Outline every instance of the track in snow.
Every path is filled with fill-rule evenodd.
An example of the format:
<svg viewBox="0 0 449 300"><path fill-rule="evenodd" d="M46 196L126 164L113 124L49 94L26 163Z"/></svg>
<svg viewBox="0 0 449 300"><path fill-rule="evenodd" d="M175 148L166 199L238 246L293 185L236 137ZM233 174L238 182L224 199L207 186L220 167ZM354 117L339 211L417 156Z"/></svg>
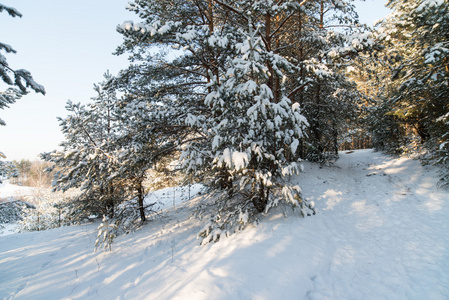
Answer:
<svg viewBox="0 0 449 300"><path fill-rule="evenodd" d="M381 153L370 150L360 150L352 153L344 154L332 167L325 167L325 173L313 166L301 176L306 177L313 173L313 180L304 179L303 183L305 195L319 203L323 220L322 229L327 237L329 250L333 248L327 269L322 270L314 279L314 289L309 294L311 299L338 299L449 299L449 211L448 207L449 195L446 191L436 189L436 177L434 171L420 165L419 161L405 158L393 159ZM309 187L304 181L310 181Z"/></svg>

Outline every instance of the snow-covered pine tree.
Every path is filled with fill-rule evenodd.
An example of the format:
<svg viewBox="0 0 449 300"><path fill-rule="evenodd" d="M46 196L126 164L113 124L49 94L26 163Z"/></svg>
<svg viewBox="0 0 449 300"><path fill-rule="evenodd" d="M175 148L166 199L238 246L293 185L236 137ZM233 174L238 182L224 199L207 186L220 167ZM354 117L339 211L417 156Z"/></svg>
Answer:
<svg viewBox="0 0 449 300"><path fill-rule="evenodd" d="M9 202L5 202L1 204L0 205L0 229L2 229L1 223L2 224L16 222L21 220L22 212L22 210L26 207L23 201L11 201Z"/></svg>
<svg viewBox="0 0 449 300"><path fill-rule="evenodd" d="M10 67L5 57L2 53L3 51L7 53L18 53L10 45L0 42L0 79L9 86L11 86L4 91L0 90L0 109L8 108L10 104L15 103L20 97L28 93L28 89L31 89L38 93L45 95L45 88L41 85L35 82L30 72L24 69L20 69L16 70ZM22 17L22 14L14 8L6 6L0 3L0 13L6 11L11 17ZM0 117L0 126L7 125ZM6 156L0 151L0 157Z"/></svg>
<svg viewBox="0 0 449 300"><path fill-rule="evenodd" d="M226 39L227 26L224 20L225 16L219 14L217 5L212 0L200 1L170 1L141 0L130 3L130 9L138 14L142 21L138 22L127 21L118 27L118 31L123 34L125 40L117 52L122 53L126 51L132 52L131 59L133 64L119 75L119 80L128 86L126 91L135 97L137 102L145 102L154 109L150 122L160 130L164 130L172 139L173 144L180 147L193 141L200 143L206 138L194 128L188 126L184 120L194 118L206 124L211 110L204 104L204 99L208 91L207 84L211 82L211 77L216 76L222 70L221 66L227 55L227 45L231 42ZM219 33L222 38L217 39Z"/></svg>
<svg viewBox="0 0 449 300"><path fill-rule="evenodd" d="M211 230L208 226L201 234L204 238L203 243L218 239L221 232L225 232L235 224L245 225L254 220L258 213L266 212L281 201L289 202L295 206L305 205L301 201L299 187L289 183L288 178L299 171L299 166L296 161L296 149L303 136L303 128L306 124L304 117L300 114L299 105L293 103L285 96L283 87L279 86L277 99L269 86L270 74L269 69L282 79L282 68L289 68L290 64L286 59L266 49L260 33L261 28L249 17L247 29L239 28L238 33L243 42L234 45L239 55L229 60L226 74L213 83L213 91L206 98L206 104L211 107L215 127L211 128L209 152L213 154L212 167L218 180L228 191L227 195L219 199L220 207L212 219ZM192 166L191 160L202 160L198 153L189 149L183 154L186 165Z"/></svg>
<svg viewBox="0 0 449 300"><path fill-rule="evenodd" d="M2 42L0 42L0 77L4 83L11 87L4 91L0 91L0 109L3 109L12 104L23 95L27 94L29 89L34 90L34 91L45 95L45 90L43 86L35 82L30 72L24 69L18 69L16 70L9 66L5 56L1 53L4 51L6 53L16 53L17 51L9 45ZM0 13L5 11L12 17L22 17L22 14L14 8L6 6L0 3ZM0 125L5 125L4 121L0 118Z"/></svg>
<svg viewBox="0 0 449 300"><path fill-rule="evenodd" d="M160 151L152 154L154 164L161 160L165 160L177 151L194 144L196 151L207 151L208 135L203 134L213 125L209 125L211 111L204 101L205 97L211 90L210 82L225 70L223 66L227 56L232 56L233 47L227 46L236 43L231 40L234 36L228 33L230 27L226 22L232 22L232 16L225 16L214 1L154 1L147 0L131 2L131 10L135 11L143 20L138 23L127 21L117 28L125 37L124 43L117 52L131 51L132 66L120 73L116 82L118 88L136 103L126 104L130 107L144 106L150 113L146 115L142 126L145 130L134 136L137 140L146 135L160 146ZM211 176L210 168L206 167L195 175L196 179L201 180ZM196 126L190 126L191 120L197 120ZM212 155L206 155L208 162L212 159Z"/></svg>
<svg viewBox="0 0 449 300"><path fill-rule="evenodd" d="M19 172L14 162L0 160L0 183L2 183L2 179L6 178L7 179L12 178L16 178L19 176Z"/></svg>
<svg viewBox="0 0 449 300"><path fill-rule="evenodd" d="M18 231L38 231L70 225L77 223L77 219L71 214L71 204L78 193L74 190L69 191L71 192L65 193L59 192L55 193L48 191L42 191L26 198L27 202L22 204L20 220L18 223ZM36 205L26 204L29 203L35 203Z"/></svg>
<svg viewBox="0 0 449 300"><path fill-rule="evenodd" d="M174 143L175 137L172 133L179 133L171 127L163 126L158 122L161 106L150 101L135 98L125 89L122 90L127 94L119 101L119 106L117 115L121 130L121 135L116 139L117 146L120 150L117 156L120 165L117 171L130 191L137 199L138 209L142 223L146 219L145 210L154 204L148 204L148 207L144 206L144 199L148 191L144 183L148 180L148 171L153 168L163 157L167 158L171 157L178 148Z"/></svg>
<svg viewBox="0 0 449 300"><path fill-rule="evenodd" d="M291 34L298 43L294 49L289 50L289 54L295 58L297 69L295 79L301 84L291 81L297 88L291 89L290 98L301 105L303 114L309 122L305 141L299 148L301 157L311 160L324 161L327 153L335 157L343 136L352 129L358 127L357 120L360 115L360 108L363 97L354 84L348 77L347 68L353 64L360 54L365 53L377 46L365 25L359 24L353 1L308 1L296 15Z"/></svg>
<svg viewBox="0 0 449 300"><path fill-rule="evenodd" d="M81 192L74 208L80 216L99 215L105 215L114 216L114 207L124 199L125 189L121 183L120 174L117 172L119 165L116 155L116 141L120 129L115 115L116 101L115 91L104 89L104 83L93 86L98 95L91 100L94 101L86 106L68 101L66 108L71 114L64 119L60 118L60 126L66 140L61 143L62 150L56 150L41 155L44 160L54 163L53 169L57 168L53 185L55 190L65 191L71 188L79 188ZM104 79L109 80L111 76L107 73Z"/></svg>

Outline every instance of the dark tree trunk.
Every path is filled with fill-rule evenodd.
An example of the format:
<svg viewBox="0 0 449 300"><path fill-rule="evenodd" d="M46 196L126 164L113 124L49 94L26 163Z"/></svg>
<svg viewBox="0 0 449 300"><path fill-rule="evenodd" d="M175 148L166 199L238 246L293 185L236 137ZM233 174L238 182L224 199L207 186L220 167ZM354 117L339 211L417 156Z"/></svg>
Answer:
<svg viewBox="0 0 449 300"><path fill-rule="evenodd" d="M252 201L255 207L259 213L260 213L264 212L268 203L269 189L266 188L262 182L260 182L260 187L259 185L258 191L253 191L255 192L253 196Z"/></svg>
<svg viewBox="0 0 449 300"><path fill-rule="evenodd" d="M138 200L139 211L140 213L141 222L145 222L146 219L144 205L144 189L141 181L139 181L137 186Z"/></svg>

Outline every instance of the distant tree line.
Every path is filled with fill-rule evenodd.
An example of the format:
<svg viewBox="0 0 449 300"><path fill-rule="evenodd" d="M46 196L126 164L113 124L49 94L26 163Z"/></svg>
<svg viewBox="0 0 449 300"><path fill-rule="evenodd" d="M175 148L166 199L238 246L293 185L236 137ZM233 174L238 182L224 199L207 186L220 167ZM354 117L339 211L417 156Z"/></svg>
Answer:
<svg viewBox="0 0 449 300"><path fill-rule="evenodd" d="M45 170L53 165L47 162L38 160L32 161L25 159L18 161L15 160L11 161L0 161L0 175L4 178L9 179L10 183L19 185L24 186L34 187L51 188L53 179L53 175Z"/></svg>

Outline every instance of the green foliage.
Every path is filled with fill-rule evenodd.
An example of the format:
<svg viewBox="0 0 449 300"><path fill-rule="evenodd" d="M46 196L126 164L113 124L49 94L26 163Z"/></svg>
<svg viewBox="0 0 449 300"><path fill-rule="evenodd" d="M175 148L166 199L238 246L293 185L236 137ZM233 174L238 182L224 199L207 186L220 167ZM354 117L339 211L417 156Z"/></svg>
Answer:
<svg viewBox="0 0 449 300"><path fill-rule="evenodd" d="M2 183L2 179L4 178L13 179L18 177L19 175L19 171L14 162L0 160L0 183Z"/></svg>
<svg viewBox="0 0 449 300"><path fill-rule="evenodd" d="M75 104L69 101L66 107L71 114L66 119L60 119L60 125L65 136L65 140L61 145L63 149L43 154L43 159L54 164L49 170L55 170L54 190L65 191L72 188L77 188L82 191L75 201L71 203L72 211L80 216L99 215L106 215L112 218L116 215L118 205L126 201L137 199L138 204L137 208L142 222L146 219L146 208L143 202L147 191L144 183L147 178L147 172L165 157L170 156L176 148L171 137L170 128L163 128L153 118L158 118L160 105L144 102L137 94L128 94L119 99L117 93L119 88L125 89L128 85L120 82L107 73L104 82L94 86L97 96L87 105Z"/></svg>
<svg viewBox="0 0 449 300"><path fill-rule="evenodd" d="M12 201L8 202L0 203L0 224L4 223L8 223L15 222L21 220L22 216L22 211L26 205L21 201Z"/></svg>

